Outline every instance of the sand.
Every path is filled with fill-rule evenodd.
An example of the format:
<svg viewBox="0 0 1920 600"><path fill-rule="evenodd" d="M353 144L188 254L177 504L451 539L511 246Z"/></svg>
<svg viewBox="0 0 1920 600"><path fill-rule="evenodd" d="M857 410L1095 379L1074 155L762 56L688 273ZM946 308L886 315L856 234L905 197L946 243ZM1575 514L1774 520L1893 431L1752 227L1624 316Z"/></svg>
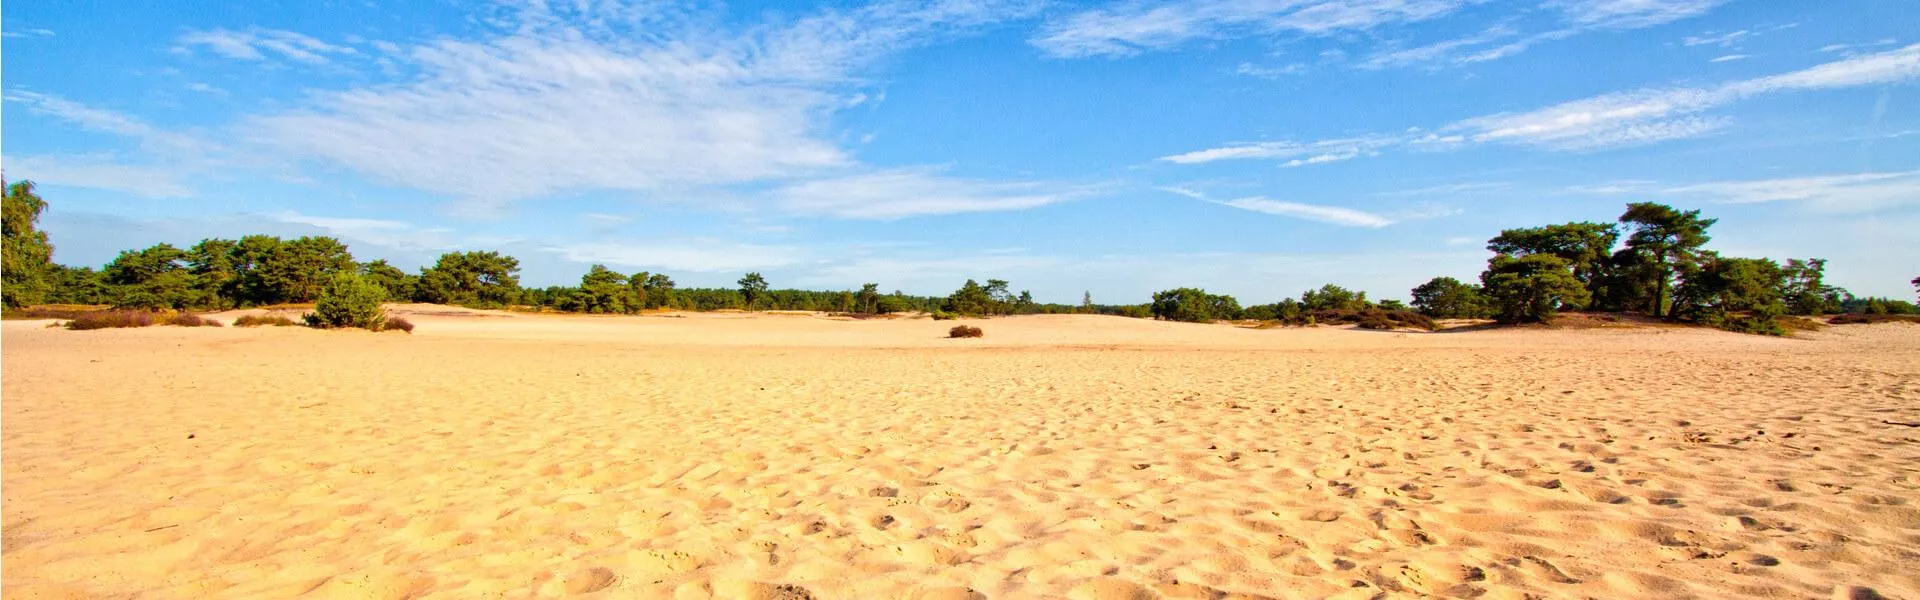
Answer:
<svg viewBox="0 0 1920 600"><path fill-rule="evenodd" d="M524 598L1282 598L1473 597L1496 598L1920 598L1920 429L1886 422L1920 422L1920 326L1851 326L1786 340L1691 329L1505 330L1428 334L1326 328L1259 330L1082 315L978 320L986 339L944 340L948 322L733 315L618 317L514 315L407 306L416 334L317 331L295 328L62 331L29 320L3 323L4 594L8 598Z"/></svg>

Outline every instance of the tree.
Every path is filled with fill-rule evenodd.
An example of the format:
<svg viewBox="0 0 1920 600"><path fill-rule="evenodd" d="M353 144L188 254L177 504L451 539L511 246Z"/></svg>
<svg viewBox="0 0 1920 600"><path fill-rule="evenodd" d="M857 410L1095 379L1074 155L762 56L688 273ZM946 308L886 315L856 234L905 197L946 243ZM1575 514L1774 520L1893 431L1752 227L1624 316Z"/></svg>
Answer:
<svg viewBox="0 0 1920 600"><path fill-rule="evenodd" d="M239 275L233 264L234 252L239 243L232 240L213 238L204 239L187 250L186 262L189 270L194 276L200 289L201 299L196 303L200 306L221 309L238 307L238 293Z"/></svg>
<svg viewBox="0 0 1920 600"><path fill-rule="evenodd" d="M1801 315L1816 315L1841 312L1845 299L1852 296L1843 289L1823 284L1823 273L1826 260L1815 258L1804 261L1797 259L1789 259L1786 265L1780 268L1782 277L1780 291L1788 314Z"/></svg>
<svg viewBox="0 0 1920 600"><path fill-rule="evenodd" d="M1697 263L1701 247L1711 239L1706 232L1718 219L1700 219L1700 210L1680 211L1662 204L1645 202L1629 204L1627 211L1618 219L1629 229L1625 248L1638 257L1647 268L1642 274L1653 293L1647 304L1652 315L1658 317L1670 316L1671 289L1678 274Z"/></svg>
<svg viewBox="0 0 1920 600"><path fill-rule="evenodd" d="M853 302L858 313L875 314L879 313L880 294L876 283L865 283Z"/></svg>
<svg viewBox="0 0 1920 600"><path fill-rule="evenodd" d="M1552 254L1568 262L1571 274L1585 286L1593 296L1599 297L1614 248L1619 238L1619 231L1615 225L1590 222L1570 222L1565 224L1540 227L1503 230L1500 235L1489 240L1487 247L1492 252L1520 257L1532 254Z"/></svg>
<svg viewBox="0 0 1920 600"><path fill-rule="evenodd" d="M391 265L384 258L362 265L359 272L369 281L383 288L388 299L394 301L410 301L415 295L419 277L407 273Z"/></svg>
<svg viewBox="0 0 1920 600"><path fill-rule="evenodd" d="M768 283L758 272L750 272L738 281L741 293L745 299L747 309L751 310L757 305L759 300L766 296L768 289Z"/></svg>
<svg viewBox="0 0 1920 600"><path fill-rule="evenodd" d="M582 278L578 295L574 298L576 305L562 310L593 313L628 313L637 311L638 306L631 306L629 300L633 296L628 277L599 264L594 264Z"/></svg>
<svg viewBox="0 0 1920 600"><path fill-rule="evenodd" d="M490 251L482 252L444 253L432 268L423 269L419 282L419 298L425 302L495 308L503 306L517 295L519 265L517 259Z"/></svg>
<svg viewBox="0 0 1920 600"><path fill-rule="evenodd" d="M1916 294L1920 296L1920 276L1918 276L1909 282L1911 285L1916 288Z"/></svg>
<svg viewBox="0 0 1920 600"><path fill-rule="evenodd" d="M973 279L968 279L961 288L949 296L946 305L948 311L967 316L981 316L989 314L992 308L992 298L987 289L981 286Z"/></svg>
<svg viewBox="0 0 1920 600"><path fill-rule="evenodd" d="M1094 309L1093 302L1091 298L1090 290L1083 292L1083 299L1080 308L1080 312L1088 314L1093 313ZM1916 279L1916 285L1920 287L1920 279Z"/></svg>
<svg viewBox="0 0 1920 600"><path fill-rule="evenodd" d="M1480 318L1488 315L1487 302L1477 285L1467 284L1450 277L1437 277L1411 290L1413 307L1422 314L1437 318Z"/></svg>
<svg viewBox="0 0 1920 600"><path fill-rule="evenodd" d="M202 298L194 277L185 264L187 253L173 246L163 243L138 251L123 251L103 269L102 276L111 291L116 307L148 309L185 309L193 306Z"/></svg>
<svg viewBox="0 0 1920 600"><path fill-rule="evenodd" d="M11 308L44 302L52 287L49 277L53 268L51 260L53 249L46 232L37 229L38 219L47 210L48 204L36 194L32 181L22 181L7 185L0 181L6 188L3 205L0 209L0 225L3 235L0 239L0 305Z"/></svg>
<svg viewBox="0 0 1920 600"><path fill-rule="evenodd" d="M1769 259L1725 258L1706 252L1700 259L1699 268L1691 270L1675 290L1674 313L1679 317L1701 323L1741 332L1781 335L1785 332L1776 319L1788 309L1781 292L1785 274L1779 265Z"/></svg>
<svg viewBox="0 0 1920 600"><path fill-rule="evenodd" d="M1364 292L1357 292L1332 284L1328 284L1317 290L1309 290L1303 293L1301 299L1305 309L1310 311L1327 310L1364 310L1371 305L1366 299Z"/></svg>
<svg viewBox="0 0 1920 600"><path fill-rule="evenodd" d="M1560 257L1549 254L1532 254L1522 257L1502 254L1490 260L1488 270L1482 273L1482 287L1498 320L1503 323L1540 322L1550 320L1555 312L1565 305L1584 305L1589 299L1587 290L1571 273L1568 263Z"/></svg>
<svg viewBox="0 0 1920 600"><path fill-rule="evenodd" d="M55 264L49 278L52 286L47 298L48 303L69 304L110 304L114 302L114 295L105 282L101 274L89 267L71 267Z"/></svg>
<svg viewBox="0 0 1920 600"><path fill-rule="evenodd" d="M385 289L357 273L345 271L334 273L317 295L315 310L304 317L310 326L327 328L346 327L362 328L377 331L384 327L387 318L382 304L386 299Z"/></svg>
<svg viewBox="0 0 1920 600"><path fill-rule="evenodd" d="M1010 284L1007 280L989 279L985 287L985 291L989 299L988 314L1010 314L1014 299L1009 289Z"/></svg>
<svg viewBox="0 0 1920 600"><path fill-rule="evenodd" d="M1237 300L1230 296L1208 294L1205 290L1194 288L1178 288L1154 293L1149 309L1154 318L1158 319L1187 322L1208 323L1216 319L1229 319L1238 318L1242 312Z"/></svg>

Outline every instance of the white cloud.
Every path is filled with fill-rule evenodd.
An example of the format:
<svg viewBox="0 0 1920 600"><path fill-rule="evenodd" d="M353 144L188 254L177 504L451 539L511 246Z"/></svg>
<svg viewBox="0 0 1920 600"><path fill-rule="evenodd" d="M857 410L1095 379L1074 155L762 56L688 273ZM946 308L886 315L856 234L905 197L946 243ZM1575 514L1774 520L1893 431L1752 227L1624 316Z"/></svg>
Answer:
<svg viewBox="0 0 1920 600"><path fill-rule="evenodd" d="M418 76L404 83L316 94L317 102L309 108L249 119L240 126L260 144L348 168L381 181L452 195L484 207L582 189L660 193L815 175L855 165L826 129L826 118L845 107L846 89L857 83L859 71L886 54L938 38L942 34L1017 13L988 2L947 2L879 4L843 13L830 12L735 34L712 30L707 20L654 22L639 30L620 24L646 15L557 15L536 8L516 13L506 32L481 41L442 40L408 48L399 57Z"/></svg>
<svg viewBox="0 0 1920 600"><path fill-rule="evenodd" d="M1920 204L1920 171L1904 171L1812 176L1755 180L1722 181L1664 188L1662 194L1704 197L1716 202L1732 204L1747 204L1777 202L1801 202L1817 211L1836 213L1863 213Z"/></svg>
<svg viewBox="0 0 1920 600"><path fill-rule="evenodd" d="M1278 159L1287 158L1310 162L1327 162L1376 153L1378 149L1399 143L1397 139L1380 136L1341 138L1309 142L1282 141L1238 144L1162 157L1158 160L1180 164L1194 164L1226 160L1253 159Z"/></svg>
<svg viewBox="0 0 1920 600"><path fill-rule="evenodd" d="M421 228L409 223L396 220L314 216L289 210L260 216L277 222L306 225L318 228L334 236L350 242L362 242L403 251L434 251L451 250L460 246L453 241L450 230L439 228Z"/></svg>
<svg viewBox="0 0 1920 600"><path fill-rule="evenodd" d="M13 38L46 37L51 37L55 35L54 31L42 28L34 28L17 31L8 31L0 33L0 37Z"/></svg>
<svg viewBox="0 0 1920 600"><path fill-rule="evenodd" d="M204 48L219 55L235 59L256 61L268 59L268 53L293 61L314 65L327 65L330 61L327 55L345 55L358 54L354 48L330 44L306 35L289 31L256 28L245 31L219 29L190 32L179 37L176 51L185 53L197 48Z"/></svg>
<svg viewBox="0 0 1920 600"><path fill-rule="evenodd" d="M1393 224L1393 220L1380 215L1350 208L1275 200L1262 197L1249 197L1225 201L1215 200L1200 192L1183 188L1167 187L1160 190L1207 202L1263 213L1352 227L1378 228Z"/></svg>
<svg viewBox="0 0 1920 600"><path fill-rule="evenodd" d="M910 168L875 171L851 175L807 180L775 189L769 195L780 209L796 214L861 219L893 219L913 216L1026 209L1083 198L1095 192L1093 187L1066 187L1036 182L992 182L943 176L933 169Z"/></svg>
<svg viewBox="0 0 1920 600"><path fill-rule="evenodd" d="M577 215L583 219L605 225L620 225L630 222L634 219L629 216L590 212Z"/></svg>
<svg viewBox="0 0 1920 600"><path fill-rule="evenodd" d="M1717 34L1713 32L1708 32L1700 36L1688 36L1683 39L1683 45L1690 47L1706 45L1714 45L1722 47L1729 47L1742 40L1754 35L1751 30L1740 30L1721 34Z"/></svg>
<svg viewBox="0 0 1920 600"><path fill-rule="evenodd" d="M1303 63L1293 63L1279 67L1265 67L1242 61L1236 68L1235 73L1264 79L1276 79L1286 76L1304 74L1310 69Z"/></svg>
<svg viewBox="0 0 1920 600"><path fill-rule="evenodd" d="M645 244L594 243L554 246L542 249L567 261L579 263L596 263L616 266L699 272L728 272L793 265L804 261L804 249L792 247L744 244L696 238L669 243Z"/></svg>
<svg viewBox="0 0 1920 600"><path fill-rule="evenodd" d="M1618 29L1634 29L1663 24L1704 14L1728 0L1554 0L1547 5L1559 9L1571 22L1582 25Z"/></svg>
<svg viewBox="0 0 1920 600"><path fill-rule="evenodd" d="M1728 62L1746 59L1751 57L1751 55L1739 54L1731 54L1717 57L1710 60L1709 63L1717 63Z"/></svg>
<svg viewBox="0 0 1920 600"><path fill-rule="evenodd" d="M1460 57L1460 50L1483 45L1515 36L1518 32L1510 27L1498 26L1472 36L1444 41L1428 45L1375 54L1357 65L1361 69L1376 70L1421 65L1434 66L1443 62L1476 62L1504 57L1525 48L1525 45L1511 44L1489 51L1484 51Z"/></svg>
<svg viewBox="0 0 1920 600"><path fill-rule="evenodd" d="M1417 22L1449 14L1467 2L1462 0L1175 0L1160 2L1135 2L1078 12L1048 23L1031 43L1049 55L1059 57L1126 56L1149 50L1168 49L1190 41L1246 34L1261 35L1288 32L1310 35L1324 35L1345 31L1363 31L1383 24Z"/></svg>
<svg viewBox="0 0 1920 600"><path fill-rule="evenodd" d="M111 155L63 155L59 156L5 156L6 177L13 179L30 179L41 185L54 185L113 191L151 198L177 198L190 196L194 193L182 179L184 174L178 170L159 166L123 164Z"/></svg>
<svg viewBox="0 0 1920 600"><path fill-rule="evenodd" d="M1370 194L1374 196L1391 197L1442 196L1457 195L1472 192L1488 192L1509 189L1512 185L1506 182L1474 182L1470 183L1449 184Z"/></svg>
<svg viewBox="0 0 1920 600"><path fill-rule="evenodd" d="M1854 56L1864 51L1887 46L1896 45L1898 41L1892 38L1885 38L1876 41L1852 44L1843 43L1826 45L1817 50L1822 53L1835 53L1844 56Z"/></svg>
<svg viewBox="0 0 1920 600"><path fill-rule="evenodd" d="M86 130L123 136L138 140L150 150L157 153L206 152L210 150L209 144L193 136L167 131L121 113L92 107L55 96L25 91L10 91L3 96L6 101L25 105L31 112L64 120Z"/></svg>

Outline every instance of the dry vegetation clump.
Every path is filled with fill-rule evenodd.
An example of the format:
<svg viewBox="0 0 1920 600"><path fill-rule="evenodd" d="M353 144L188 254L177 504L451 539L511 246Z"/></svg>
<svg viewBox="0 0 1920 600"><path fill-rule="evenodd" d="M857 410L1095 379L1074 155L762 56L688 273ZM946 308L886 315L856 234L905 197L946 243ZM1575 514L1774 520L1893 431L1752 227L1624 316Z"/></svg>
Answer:
<svg viewBox="0 0 1920 600"><path fill-rule="evenodd" d="M41 305L8 310L0 314L0 318L29 320L38 319L48 319L69 320L78 318L83 315L107 310L105 306L87 305Z"/></svg>
<svg viewBox="0 0 1920 600"><path fill-rule="evenodd" d="M1784 330L1790 332L1803 332L1818 331L1824 329L1827 325L1816 320L1804 317L1790 317L1782 317L1777 320L1778 325Z"/></svg>
<svg viewBox="0 0 1920 600"><path fill-rule="evenodd" d="M957 325L949 330L949 338L976 338L983 337L984 333L981 328L967 325Z"/></svg>
<svg viewBox="0 0 1920 600"><path fill-rule="evenodd" d="M139 310L105 310L81 314L67 322L66 327L71 330L90 330L114 328L132 328L153 326L156 321L156 313Z"/></svg>
<svg viewBox="0 0 1920 600"><path fill-rule="evenodd" d="M382 331L402 331L410 334L414 330L414 325L409 321L401 317L391 316L384 321Z"/></svg>
<svg viewBox="0 0 1920 600"><path fill-rule="evenodd" d="M1868 324L1887 323L1894 322L1920 324L1920 315L1878 314L1844 314L1832 317L1827 323L1831 325Z"/></svg>
<svg viewBox="0 0 1920 600"><path fill-rule="evenodd" d="M302 324L282 315L271 314L267 315L246 315L239 317L232 324L237 327L280 326L298 326Z"/></svg>
<svg viewBox="0 0 1920 600"><path fill-rule="evenodd" d="M1305 326L1354 324L1363 329L1386 330L1406 328L1432 331L1439 329L1439 325L1430 317L1413 311L1369 308L1360 310L1344 309L1331 309L1306 311L1291 317L1261 324L1255 328L1266 329L1281 326Z"/></svg>
<svg viewBox="0 0 1920 600"><path fill-rule="evenodd" d="M168 325L187 327L220 327L224 326L221 322L203 317L194 313L182 312L161 317L161 321Z"/></svg>

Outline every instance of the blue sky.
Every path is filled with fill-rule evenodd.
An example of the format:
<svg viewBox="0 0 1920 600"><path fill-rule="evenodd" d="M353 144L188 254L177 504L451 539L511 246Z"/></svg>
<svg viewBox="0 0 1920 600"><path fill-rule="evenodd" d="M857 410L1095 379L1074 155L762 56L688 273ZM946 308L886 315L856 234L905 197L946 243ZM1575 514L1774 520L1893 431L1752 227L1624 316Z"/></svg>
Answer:
<svg viewBox="0 0 1920 600"><path fill-rule="evenodd" d="M682 285L725 285L755 269L778 287L842 289L870 281L915 293L946 294L967 278L1004 278L1048 301L1142 302L1154 290L1190 284L1264 303L1331 281L1394 299L1436 274L1471 279L1485 265L1484 241L1503 228L1615 218L1629 201L1659 201L1720 217L1712 246L1729 255L1829 258L1828 280L1862 294L1910 296L1920 249L1920 7L1908 0L1833 3L1744 0L1309 0L1032 3L991 0L672 7L667 3L424 1L420 2L4 3L4 175L37 181L54 208L44 219L62 264L101 265L122 249L252 233L336 235L360 257L416 268L448 250L500 249L521 259L525 285L573 284L591 263L672 274Z"/></svg>

